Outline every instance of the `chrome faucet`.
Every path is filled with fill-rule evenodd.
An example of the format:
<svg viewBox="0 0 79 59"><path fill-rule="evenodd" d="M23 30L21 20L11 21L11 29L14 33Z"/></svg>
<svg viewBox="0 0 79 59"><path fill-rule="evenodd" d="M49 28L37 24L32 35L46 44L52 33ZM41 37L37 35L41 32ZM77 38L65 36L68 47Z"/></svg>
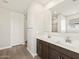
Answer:
<svg viewBox="0 0 79 59"><path fill-rule="evenodd" d="M71 42L69 35L66 39L67 44L68 43L72 43L72 40Z"/></svg>
<svg viewBox="0 0 79 59"><path fill-rule="evenodd" d="M48 34L48 38L51 38L50 34L49 36Z"/></svg>

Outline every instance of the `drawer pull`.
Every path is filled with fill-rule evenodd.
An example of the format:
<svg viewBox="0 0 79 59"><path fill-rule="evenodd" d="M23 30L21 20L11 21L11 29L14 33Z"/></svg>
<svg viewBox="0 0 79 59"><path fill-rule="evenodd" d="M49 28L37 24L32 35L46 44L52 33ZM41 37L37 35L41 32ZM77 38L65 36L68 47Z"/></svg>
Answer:
<svg viewBox="0 0 79 59"><path fill-rule="evenodd" d="M60 58L60 59L64 59L61 55Z"/></svg>
<svg viewBox="0 0 79 59"><path fill-rule="evenodd" d="M61 59L61 56L58 56L58 59Z"/></svg>

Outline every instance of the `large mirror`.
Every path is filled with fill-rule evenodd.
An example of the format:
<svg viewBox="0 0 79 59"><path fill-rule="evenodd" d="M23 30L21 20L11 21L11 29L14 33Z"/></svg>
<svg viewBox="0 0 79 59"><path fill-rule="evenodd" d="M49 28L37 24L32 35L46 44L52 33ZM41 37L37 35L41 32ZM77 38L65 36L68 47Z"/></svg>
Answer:
<svg viewBox="0 0 79 59"><path fill-rule="evenodd" d="M79 0L64 0L63 2L57 5L50 9L52 13L52 32L67 32L70 33L68 32L73 33L71 32L78 33L79 31Z"/></svg>

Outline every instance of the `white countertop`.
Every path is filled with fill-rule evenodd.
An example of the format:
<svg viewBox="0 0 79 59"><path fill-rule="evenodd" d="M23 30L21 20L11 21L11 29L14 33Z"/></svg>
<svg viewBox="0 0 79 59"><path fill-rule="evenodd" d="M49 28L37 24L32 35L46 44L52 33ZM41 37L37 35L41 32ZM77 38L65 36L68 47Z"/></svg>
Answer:
<svg viewBox="0 0 79 59"><path fill-rule="evenodd" d="M61 47L75 52L78 53L79 53L79 46L73 45L68 44L63 42L62 43L58 41L56 42L54 39L50 40L52 39L45 37L47 36L44 36L40 35L42 36L37 36L38 39L42 40L47 42Z"/></svg>

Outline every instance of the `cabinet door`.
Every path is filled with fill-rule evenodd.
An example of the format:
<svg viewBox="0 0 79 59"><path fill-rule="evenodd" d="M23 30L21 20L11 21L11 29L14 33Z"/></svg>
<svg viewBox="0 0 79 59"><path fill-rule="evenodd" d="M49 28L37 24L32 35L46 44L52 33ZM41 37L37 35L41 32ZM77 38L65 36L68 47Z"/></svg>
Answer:
<svg viewBox="0 0 79 59"><path fill-rule="evenodd" d="M49 54L48 59L61 59L60 54L56 51L52 49L50 49L49 52L48 56Z"/></svg>
<svg viewBox="0 0 79 59"><path fill-rule="evenodd" d="M42 47L42 59L48 59L48 47L47 46L43 44Z"/></svg>
<svg viewBox="0 0 79 59"><path fill-rule="evenodd" d="M62 54L61 57L61 59L74 59L66 55Z"/></svg>
<svg viewBox="0 0 79 59"><path fill-rule="evenodd" d="M37 52L39 56L43 59L48 59L48 43L40 40L38 38L37 40Z"/></svg>
<svg viewBox="0 0 79 59"><path fill-rule="evenodd" d="M37 41L37 52L38 56L40 56L41 58L42 54L42 45L40 40L38 38Z"/></svg>

